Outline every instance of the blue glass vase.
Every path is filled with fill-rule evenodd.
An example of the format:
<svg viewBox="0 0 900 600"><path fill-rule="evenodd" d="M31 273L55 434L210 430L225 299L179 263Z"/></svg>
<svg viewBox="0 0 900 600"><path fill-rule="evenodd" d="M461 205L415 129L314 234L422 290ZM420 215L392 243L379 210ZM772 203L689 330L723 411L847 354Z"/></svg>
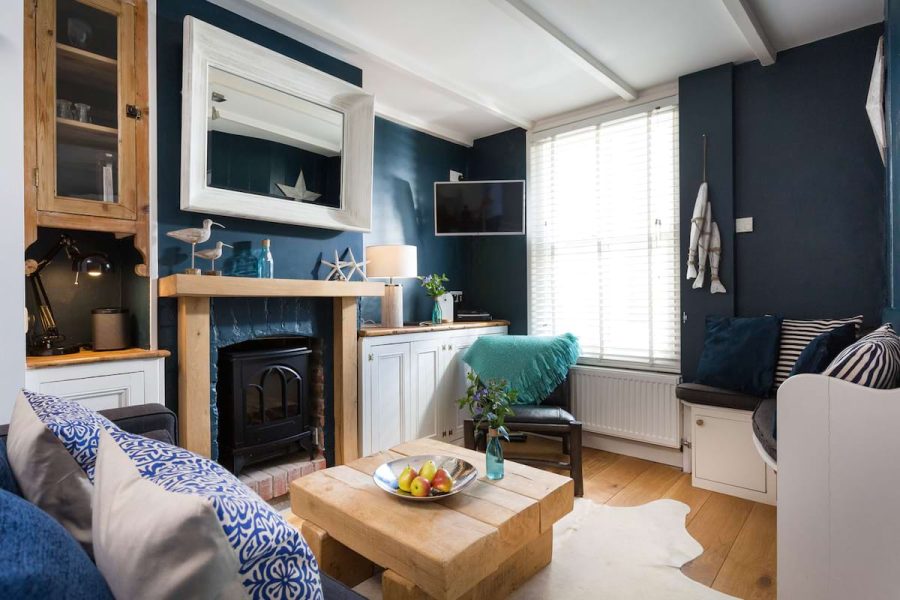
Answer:
<svg viewBox="0 0 900 600"><path fill-rule="evenodd" d="M440 324L442 321L442 311L440 303L435 296L434 300L432 312L431 321L434 324Z"/></svg>
<svg viewBox="0 0 900 600"><path fill-rule="evenodd" d="M498 432L495 430L490 430L486 450L486 466L488 479L493 480L501 480L504 476L504 464L503 451Z"/></svg>
<svg viewBox="0 0 900 600"><path fill-rule="evenodd" d="M235 242L232 256L226 259L224 273L229 276L246 277L258 277L258 260L252 250L252 242L246 241Z"/></svg>

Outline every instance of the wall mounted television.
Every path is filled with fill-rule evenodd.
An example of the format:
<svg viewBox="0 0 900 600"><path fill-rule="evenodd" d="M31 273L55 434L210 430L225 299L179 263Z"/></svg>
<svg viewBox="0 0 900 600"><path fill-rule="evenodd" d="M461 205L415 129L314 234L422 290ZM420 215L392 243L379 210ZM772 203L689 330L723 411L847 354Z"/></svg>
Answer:
<svg viewBox="0 0 900 600"><path fill-rule="evenodd" d="M485 181L434 182L434 201L435 235L440 236L504 235L521 235L525 233L525 180L492 180Z"/></svg>

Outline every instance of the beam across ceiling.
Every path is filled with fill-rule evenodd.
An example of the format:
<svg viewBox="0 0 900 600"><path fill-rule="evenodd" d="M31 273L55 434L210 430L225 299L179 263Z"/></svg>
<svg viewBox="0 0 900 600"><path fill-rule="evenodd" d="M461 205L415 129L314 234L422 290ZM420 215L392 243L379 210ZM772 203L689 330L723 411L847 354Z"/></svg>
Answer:
<svg viewBox="0 0 900 600"><path fill-rule="evenodd" d="M522 0L493 0L494 4L521 23L553 42L564 55L591 76L623 99L630 101L637 98L637 92L620 77L595 57L530 6Z"/></svg>
<svg viewBox="0 0 900 600"><path fill-rule="evenodd" d="M516 110L489 96L472 89L458 81L448 79L427 65L407 54L396 51L389 45L371 37L367 38L346 29L337 21L322 19L302 2L290 3L290 11L284 7L285 3L278 0L247 0L254 6L289 23L294 24L326 40L351 52L364 55L369 59L411 76L422 80L438 88L449 96L469 106L477 108L502 119L513 125L526 129L532 127L533 121Z"/></svg>
<svg viewBox="0 0 900 600"><path fill-rule="evenodd" d="M774 64L777 52L770 42L763 28L750 5L748 0L722 0L731 17L757 58L763 66Z"/></svg>

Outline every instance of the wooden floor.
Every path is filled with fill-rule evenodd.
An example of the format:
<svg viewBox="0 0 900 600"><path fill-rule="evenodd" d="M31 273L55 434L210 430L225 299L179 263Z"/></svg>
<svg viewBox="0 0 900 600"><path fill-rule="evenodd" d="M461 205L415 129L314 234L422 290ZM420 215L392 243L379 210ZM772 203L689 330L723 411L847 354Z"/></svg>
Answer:
<svg viewBox="0 0 900 600"><path fill-rule="evenodd" d="M584 447L584 498L613 506L637 506L657 499L668 498L682 501L692 509L686 518L687 531L704 547L704 553L683 567L682 571L691 578L724 593L749 600L776 598L776 512L775 507L693 487L690 476L679 469L635 458ZM515 443L507 447L506 455L539 455L546 457L554 453L559 445L531 435L527 444Z"/></svg>

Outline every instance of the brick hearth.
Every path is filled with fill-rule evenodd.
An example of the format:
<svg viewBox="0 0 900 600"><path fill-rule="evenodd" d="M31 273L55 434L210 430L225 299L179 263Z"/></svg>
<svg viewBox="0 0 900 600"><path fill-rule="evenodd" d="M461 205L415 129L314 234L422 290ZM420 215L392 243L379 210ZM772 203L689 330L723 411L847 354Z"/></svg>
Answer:
<svg viewBox="0 0 900 600"><path fill-rule="evenodd" d="M292 481L315 471L327 468L324 457L313 459L294 457L289 457L266 463L262 463L245 468L239 479L259 495L262 499L267 501L287 494Z"/></svg>

